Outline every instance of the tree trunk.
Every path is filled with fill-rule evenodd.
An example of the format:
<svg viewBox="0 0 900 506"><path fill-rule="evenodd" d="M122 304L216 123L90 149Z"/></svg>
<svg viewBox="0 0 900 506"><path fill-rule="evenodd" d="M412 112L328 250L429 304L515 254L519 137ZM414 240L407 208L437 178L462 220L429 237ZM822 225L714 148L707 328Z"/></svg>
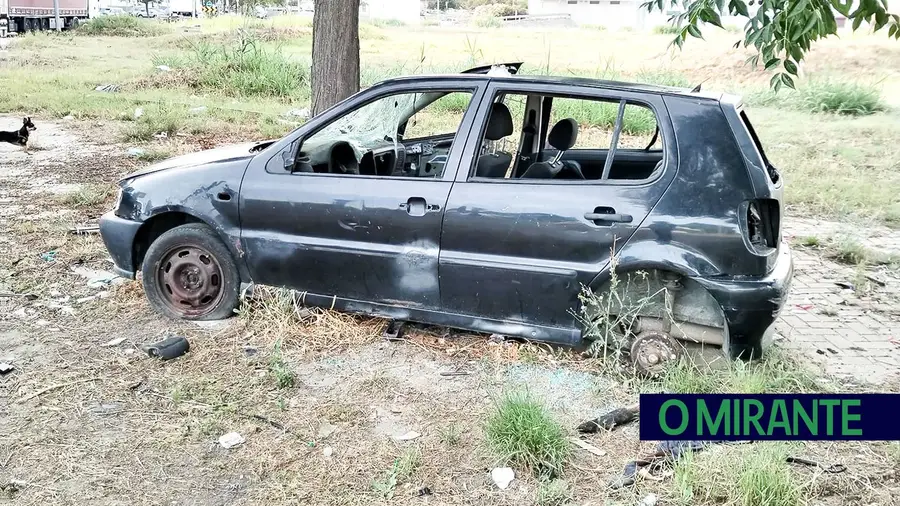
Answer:
<svg viewBox="0 0 900 506"><path fill-rule="evenodd" d="M342 100L359 91L360 79L359 10L360 0L315 0L314 7L311 83L312 87L312 115L316 115Z"/></svg>

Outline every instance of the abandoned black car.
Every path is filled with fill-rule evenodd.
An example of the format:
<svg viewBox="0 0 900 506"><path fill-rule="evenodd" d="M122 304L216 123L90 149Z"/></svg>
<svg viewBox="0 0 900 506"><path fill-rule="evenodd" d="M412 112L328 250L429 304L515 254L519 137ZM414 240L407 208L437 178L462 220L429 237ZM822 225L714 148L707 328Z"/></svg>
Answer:
<svg viewBox="0 0 900 506"><path fill-rule="evenodd" d="M200 320L226 318L238 304L242 284L274 285L298 291L306 304L412 321L573 345L588 337L588 325L599 320L614 332L630 335L638 354L650 365L669 356L677 340L721 347L732 357L761 355L786 298L793 272L791 253L781 237L783 180L768 160L738 97L682 89L584 79L517 75L520 63L478 68L456 75L403 77L372 86L328 110L278 140L215 149L166 160L123 178L115 209L101 218L101 234L119 273L132 278L141 271L146 294L155 309L169 317ZM582 311L587 291L595 293L594 311Z"/></svg>

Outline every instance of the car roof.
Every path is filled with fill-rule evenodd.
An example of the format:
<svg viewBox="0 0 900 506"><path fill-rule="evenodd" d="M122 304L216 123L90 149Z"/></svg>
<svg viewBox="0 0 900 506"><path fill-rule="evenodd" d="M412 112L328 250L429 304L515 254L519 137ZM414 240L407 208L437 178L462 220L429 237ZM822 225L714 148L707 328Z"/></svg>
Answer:
<svg viewBox="0 0 900 506"><path fill-rule="evenodd" d="M488 81L538 83L595 88L680 96L720 101L723 97L723 93L703 92L697 92L684 88L650 84L576 77L547 76L518 74L506 76L461 73L457 74L427 74L403 76L384 80L381 84L427 80L432 81L436 79L459 80L469 80L481 82Z"/></svg>

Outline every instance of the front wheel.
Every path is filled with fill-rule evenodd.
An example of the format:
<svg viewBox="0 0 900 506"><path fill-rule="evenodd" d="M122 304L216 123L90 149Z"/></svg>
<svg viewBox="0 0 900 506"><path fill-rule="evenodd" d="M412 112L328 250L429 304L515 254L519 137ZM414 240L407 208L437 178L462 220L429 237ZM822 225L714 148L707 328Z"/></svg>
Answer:
<svg viewBox="0 0 900 506"><path fill-rule="evenodd" d="M214 320L226 318L232 315L239 302L240 278L234 259L226 247L213 231L206 224L187 224L172 229L164 233L151 244L146 254L142 268L143 284L145 293L155 310L173 319L198 320Z"/></svg>

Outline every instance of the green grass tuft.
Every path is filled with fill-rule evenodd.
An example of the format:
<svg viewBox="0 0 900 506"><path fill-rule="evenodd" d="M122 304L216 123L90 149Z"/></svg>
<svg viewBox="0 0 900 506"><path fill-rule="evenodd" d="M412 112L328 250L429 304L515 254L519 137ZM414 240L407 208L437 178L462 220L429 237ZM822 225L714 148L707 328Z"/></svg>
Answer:
<svg viewBox="0 0 900 506"><path fill-rule="evenodd" d="M397 485L409 479L421 465L421 454L416 448L412 448L405 451L399 458L395 460L391 468L379 478L372 481L372 487L375 491L387 499L393 498Z"/></svg>
<svg viewBox="0 0 900 506"><path fill-rule="evenodd" d="M76 191L63 195L60 200L61 204L72 207L79 208L100 206L114 194L114 189L112 186L87 184L82 186Z"/></svg>
<svg viewBox="0 0 900 506"><path fill-rule="evenodd" d="M154 149L149 149L143 150L140 154L136 156L136 159L141 161L148 162L154 162L167 159L173 156L172 152L164 149L152 148Z"/></svg>
<svg viewBox="0 0 900 506"><path fill-rule="evenodd" d="M868 115L883 111L886 107L876 86L844 81L835 81L827 80L810 82L799 90L799 100L802 108L815 113L831 113L858 116Z"/></svg>
<svg viewBox="0 0 900 506"><path fill-rule="evenodd" d="M519 393L506 394L498 403L495 411L488 420L485 429L488 442L495 453L505 462L524 467L539 476L554 477L562 472L570 453L570 446L563 428L539 401L527 394Z"/></svg>
<svg viewBox="0 0 900 506"><path fill-rule="evenodd" d="M701 504L728 504L738 506L799 506L805 504L804 487L797 481L785 460L791 446L779 443L761 443L751 445L714 447L702 454L685 454L675 463L674 490L676 498L684 505Z"/></svg>
<svg viewBox="0 0 900 506"><path fill-rule="evenodd" d="M74 33L77 35L88 36L142 37L152 37L165 34L170 31L166 26L158 22L125 15L118 15L114 16L103 16L94 18L80 25Z"/></svg>
<svg viewBox="0 0 900 506"><path fill-rule="evenodd" d="M556 479L542 482L539 486L535 503L538 506L562 506L569 503L572 499L572 492L570 486L566 481Z"/></svg>
<svg viewBox="0 0 900 506"><path fill-rule="evenodd" d="M275 379L277 387L280 389L293 387L296 382L296 375L284 359L281 350L281 342L276 342L272 355L270 359L269 369Z"/></svg>
<svg viewBox="0 0 900 506"><path fill-rule="evenodd" d="M123 130L123 140L129 141L147 142L165 133L166 138L172 137L185 128L189 122L185 109L158 103L156 106L144 108L143 114L136 119ZM128 116L127 119L133 119L133 116Z"/></svg>
<svg viewBox="0 0 900 506"><path fill-rule="evenodd" d="M735 361L727 363L727 368L717 369L708 366L683 362L669 369L657 380L650 382L646 385L646 391L660 391L685 394L692 393L802 393L826 391L827 385L823 384L812 371L798 363L779 348L771 348L763 359L750 362Z"/></svg>
<svg viewBox="0 0 900 506"><path fill-rule="evenodd" d="M665 25L661 25L653 27L653 34L662 34L673 35L679 33L680 29L676 26L671 25L667 24Z"/></svg>

